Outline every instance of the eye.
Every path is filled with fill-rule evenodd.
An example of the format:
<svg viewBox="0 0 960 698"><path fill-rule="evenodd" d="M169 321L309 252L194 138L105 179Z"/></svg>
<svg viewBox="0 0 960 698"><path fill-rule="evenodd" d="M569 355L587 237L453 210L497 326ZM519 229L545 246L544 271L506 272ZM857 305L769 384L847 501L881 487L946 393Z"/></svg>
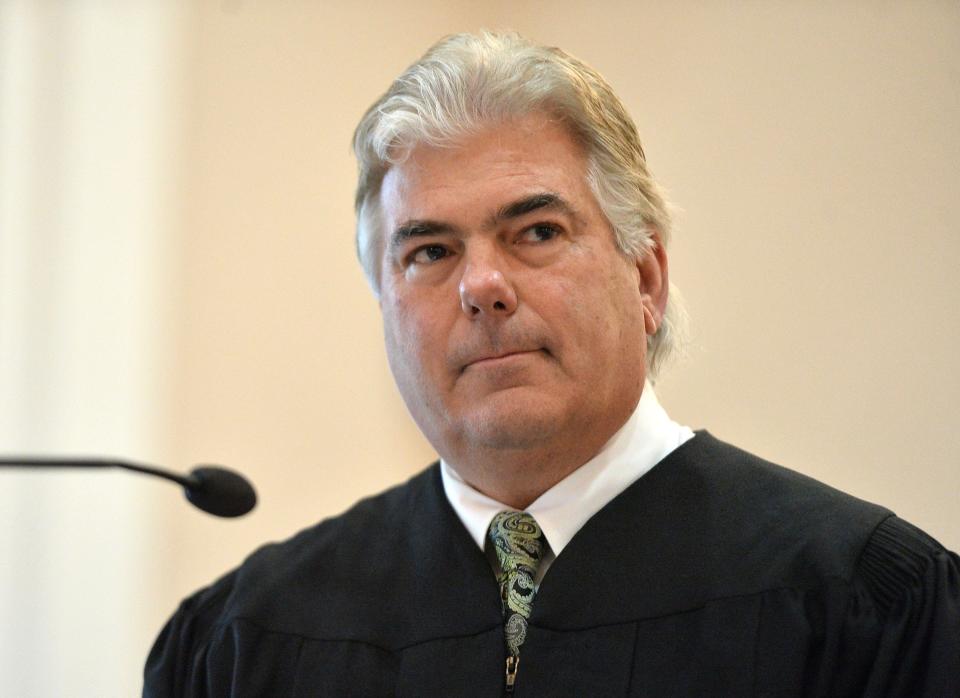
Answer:
<svg viewBox="0 0 960 698"><path fill-rule="evenodd" d="M538 243L547 242L556 238L560 234L560 230L552 224L541 223L532 226L522 231L518 239L519 242L527 242Z"/></svg>
<svg viewBox="0 0 960 698"><path fill-rule="evenodd" d="M449 252L446 247L436 244L429 244L421 247L413 251L409 258L409 263L427 265L438 261L448 256Z"/></svg>

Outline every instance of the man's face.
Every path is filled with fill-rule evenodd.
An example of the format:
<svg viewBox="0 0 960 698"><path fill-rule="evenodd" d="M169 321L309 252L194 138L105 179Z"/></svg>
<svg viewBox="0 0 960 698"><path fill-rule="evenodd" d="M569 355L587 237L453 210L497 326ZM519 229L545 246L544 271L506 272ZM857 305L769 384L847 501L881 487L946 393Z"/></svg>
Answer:
<svg viewBox="0 0 960 698"><path fill-rule="evenodd" d="M645 375L646 333L655 331L663 305L649 290L666 282L662 253L643 260L628 259L617 249L612 231L587 184L585 155L564 127L543 115L532 115L505 125L494 125L450 148L416 147L406 161L388 171L380 193L384 240L381 264L381 304L388 357L395 379L413 417L441 456L455 463L477 451L511 450L515 453L570 443L572 447L597 440L595 452L624 423L639 399Z"/></svg>

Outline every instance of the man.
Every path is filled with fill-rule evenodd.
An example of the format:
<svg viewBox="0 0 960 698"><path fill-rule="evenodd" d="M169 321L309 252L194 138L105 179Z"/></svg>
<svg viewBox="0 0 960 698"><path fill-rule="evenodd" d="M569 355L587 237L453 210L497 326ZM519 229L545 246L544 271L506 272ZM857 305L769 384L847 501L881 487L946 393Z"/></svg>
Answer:
<svg viewBox="0 0 960 698"><path fill-rule="evenodd" d="M960 691L960 574L957 557L885 509L867 504L673 422L658 404L649 380L678 342L681 313L670 293L667 259L668 208L649 174L634 125L611 89L595 71L558 50L534 46L517 36L486 34L445 39L400 77L362 119L354 141L361 169L357 197L359 255L381 306L390 367L411 414L442 460L411 481L281 543L261 549L236 570L186 601L159 637L147 663L145 695L499 695L791 695L946 696Z"/></svg>

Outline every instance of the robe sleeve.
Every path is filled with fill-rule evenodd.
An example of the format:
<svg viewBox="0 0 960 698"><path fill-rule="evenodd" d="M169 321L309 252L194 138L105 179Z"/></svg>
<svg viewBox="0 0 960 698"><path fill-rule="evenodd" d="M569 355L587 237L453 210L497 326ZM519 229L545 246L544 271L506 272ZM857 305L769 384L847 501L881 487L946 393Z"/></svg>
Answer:
<svg viewBox="0 0 960 698"><path fill-rule="evenodd" d="M157 638L148 656L144 670L143 698L195 698L211 695L206 677L208 647L224 601L230 589L224 588L223 580L217 585L199 592L183 601Z"/></svg>
<svg viewBox="0 0 960 698"><path fill-rule="evenodd" d="M960 558L918 529L892 515L878 526L863 550L858 565L857 576L872 601L871 616L879 626L872 662L864 680L862 696L945 697L960 697ZM858 614L856 603L850 610Z"/></svg>

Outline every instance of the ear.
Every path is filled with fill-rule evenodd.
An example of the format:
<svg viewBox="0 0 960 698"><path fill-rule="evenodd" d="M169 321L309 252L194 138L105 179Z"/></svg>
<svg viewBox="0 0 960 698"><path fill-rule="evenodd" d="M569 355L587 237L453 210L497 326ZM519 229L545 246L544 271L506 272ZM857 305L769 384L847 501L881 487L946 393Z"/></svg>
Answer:
<svg viewBox="0 0 960 698"><path fill-rule="evenodd" d="M668 296L669 286L667 257L659 231L653 229L650 241L651 245L649 251L636 259L639 281L639 288L643 309L646 335L654 335L661 325L665 312Z"/></svg>

